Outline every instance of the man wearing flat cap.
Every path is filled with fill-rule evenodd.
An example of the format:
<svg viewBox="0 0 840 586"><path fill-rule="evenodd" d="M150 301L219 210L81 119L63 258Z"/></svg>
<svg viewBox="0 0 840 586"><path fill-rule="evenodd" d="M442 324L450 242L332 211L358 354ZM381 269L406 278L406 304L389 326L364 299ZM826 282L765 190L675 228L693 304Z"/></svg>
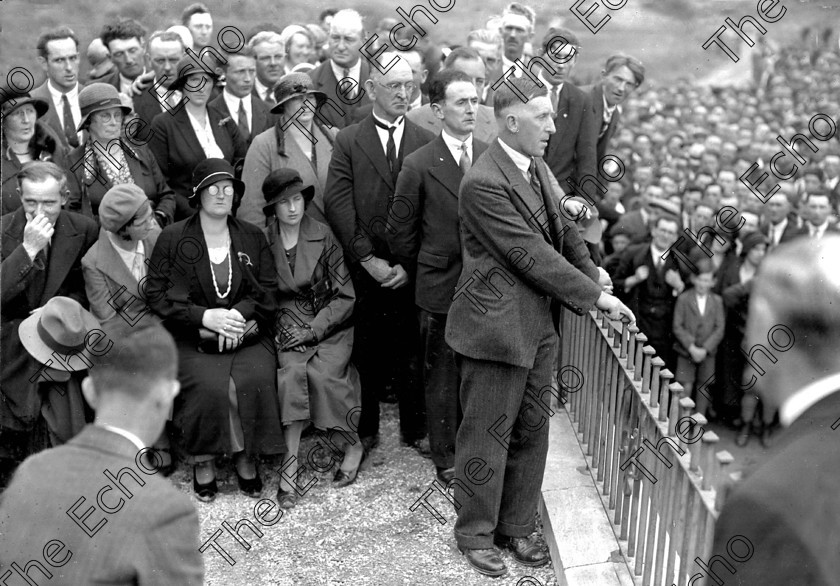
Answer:
<svg viewBox="0 0 840 586"><path fill-rule="evenodd" d="M0 457L11 458L25 454L13 450L25 446L41 414L41 399L38 393L41 366L33 359L22 345L18 332L19 323L54 296L70 297L83 305L87 304L80 259L97 238L96 222L77 214L62 210L62 204L66 203L66 180L63 171L52 162L31 162L23 167L18 177L22 207L0 218L2 241L0 248L0 399ZM51 365L56 367L77 362L57 355Z"/></svg>

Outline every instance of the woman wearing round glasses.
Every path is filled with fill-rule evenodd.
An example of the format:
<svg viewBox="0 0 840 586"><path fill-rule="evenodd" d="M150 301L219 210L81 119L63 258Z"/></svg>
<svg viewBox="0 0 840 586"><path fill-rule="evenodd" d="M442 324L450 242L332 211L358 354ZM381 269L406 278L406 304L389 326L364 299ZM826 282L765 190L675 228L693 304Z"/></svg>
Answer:
<svg viewBox="0 0 840 586"><path fill-rule="evenodd" d="M162 318L178 344L181 391L175 403L174 425L182 434L185 450L194 466L194 489L199 500L210 502L218 491L214 461L218 455L232 454L240 491L257 499L262 487L254 457L285 452L276 392L276 357L271 332L277 285L272 253L260 228L232 217L244 189L227 161L211 158L198 163L193 173L193 194L189 202L199 212L163 230L153 251L146 291L149 305Z"/></svg>

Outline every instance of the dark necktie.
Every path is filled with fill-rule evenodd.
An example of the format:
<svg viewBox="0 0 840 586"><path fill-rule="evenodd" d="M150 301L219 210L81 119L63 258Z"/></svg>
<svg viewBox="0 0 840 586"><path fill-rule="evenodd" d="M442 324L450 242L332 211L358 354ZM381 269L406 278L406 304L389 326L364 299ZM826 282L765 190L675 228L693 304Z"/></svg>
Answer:
<svg viewBox="0 0 840 586"><path fill-rule="evenodd" d="M75 148L79 145L78 138L76 131L76 126L72 115L72 111L66 94L62 94L63 118L63 128L65 136L71 146Z"/></svg>
<svg viewBox="0 0 840 586"><path fill-rule="evenodd" d="M535 160L533 157L529 168L530 180L530 185L538 195L542 196L542 190L541 183L537 175Z"/></svg>
<svg viewBox="0 0 840 586"><path fill-rule="evenodd" d="M466 141L460 145L461 154L459 162L459 165L464 175L471 166L471 161L468 154Z"/></svg>
<svg viewBox="0 0 840 586"><path fill-rule="evenodd" d="M240 133L246 141L250 138L250 132L248 124L246 112L244 106L244 100L240 99L238 114L238 124Z"/></svg>
<svg viewBox="0 0 840 586"><path fill-rule="evenodd" d="M558 86L554 85L551 89L550 96L551 103L552 105L553 111L556 115L558 105L559 97Z"/></svg>
<svg viewBox="0 0 840 586"><path fill-rule="evenodd" d="M271 106L273 106L276 102L274 98L273 92L270 88L266 90L265 98L264 101Z"/></svg>
<svg viewBox="0 0 840 586"><path fill-rule="evenodd" d="M554 245L553 238L554 238L550 222L548 219L548 211L545 207L546 196L543 192L542 185L537 173L536 163L536 159L532 157L531 163L529 167L530 185L540 199L542 204L542 208L545 212L545 220L539 220L543 216L535 214L534 219L542 230L544 237L548 243Z"/></svg>
<svg viewBox="0 0 840 586"><path fill-rule="evenodd" d="M397 158L394 137L394 133L396 129L396 126L390 126L383 123L374 118L374 123L380 128L387 130L389 134L386 146L386 158L391 172L393 175L397 167Z"/></svg>
<svg viewBox="0 0 840 586"><path fill-rule="evenodd" d="M612 114L608 115L610 116L603 118L601 128L599 135L599 139L603 137L607 131L611 122ZM606 116L606 111L605 114Z"/></svg>

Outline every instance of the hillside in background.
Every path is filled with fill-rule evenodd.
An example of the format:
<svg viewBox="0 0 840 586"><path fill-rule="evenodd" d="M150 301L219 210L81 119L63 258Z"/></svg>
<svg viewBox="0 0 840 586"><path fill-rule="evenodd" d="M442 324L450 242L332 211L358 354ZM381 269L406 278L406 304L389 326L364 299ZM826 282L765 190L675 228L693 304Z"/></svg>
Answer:
<svg viewBox="0 0 840 586"><path fill-rule="evenodd" d="M609 12L601 2L589 20L595 24L607 14L611 18L596 35L592 33L570 12L573 0L547 1L529 2L538 11L537 43L552 19L560 18L581 38L583 48L575 77L586 81L597 74L604 59L613 52L624 51L641 59L648 69L648 78L655 83L664 83L680 77L688 77L699 81L736 80L749 69L750 48L738 39L730 42L742 60L735 65L716 47L704 51L701 46L728 17L737 22L744 15L756 16L756 1L708 0L628 0L623 9ZM0 70L2 74L17 66L29 68L38 83L44 78L35 58L35 46L40 30L62 24L70 25L82 39L82 52L105 23L120 16L138 18L150 31L177 23L181 11L190 1L149 0L134 2L110 0L0 0ZM320 11L327 7L346 7L341 1L308 1L206 0L214 16L216 31L230 24L246 31L259 23L289 24L315 21ZM445 44L462 44L468 31L482 26L488 16L499 13L508 0L455 0L453 8L445 13L435 13L440 22L427 27L430 39ZM840 6L822 6L836 0L806 2L783 0L788 12L779 22L765 25L768 40L781 44L798 40L804 27L823 28L840 25ZM349 2L367 16L370 30L382 16L398 17L396 3L381 1ZM754 38L760 36L747 24L746 31ZM583 8L588 9L596 0L585 0ZM405 3L402 9L409 10L411 3ZM421 15L418 20L426 28L425 21Z"/></svg>

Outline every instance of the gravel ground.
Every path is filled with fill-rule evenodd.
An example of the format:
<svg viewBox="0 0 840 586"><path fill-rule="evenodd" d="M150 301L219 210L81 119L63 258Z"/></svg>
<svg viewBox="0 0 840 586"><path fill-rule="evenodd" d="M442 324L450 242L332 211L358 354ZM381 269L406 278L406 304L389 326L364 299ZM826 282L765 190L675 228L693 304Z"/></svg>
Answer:
<svg viewBox="0 0 840 586"><path fill-rule="evenodd" d="M452 532L456 517L454 508L444 496L436 492L428 500L446 521L442 524L420 505L412 512L409 507L430 487L434 477L434 465L414 450L400 445L396 405L383 404L380 444L365 462L355 484L340 490L331 488L332 473L310 475L318 481L294 508L285 512L275 525L264 527L254 520L254 506L258 501L238 494L233 466L223 463L218 467L220 492L213 504L198 502L191 493L191 469L183 463L171 478L175 485L193 498L201 520L200 538L203 543L221 529L217 542L235 562L231 565L210 546L204 554L207 585L277 585L314 586L351 584L377 586L394 585L427 586L456 584L460 586L557 586L552 565L534 569L518 565L507 553L502 553L510 573L497 579L482 576L469 567L457 549ZM266 485L262 497L273 501L278 483L277 461L266 461L261 466L261 475ZM248 519L264 534L259 538L243 525L239 534L251 545L248 551L221 527L224 521L234 526L242 519ZM315 439L311 436L302 441L301 454L305 455ZM270 519L280 508L263 512L264 518Z"/></svg>

